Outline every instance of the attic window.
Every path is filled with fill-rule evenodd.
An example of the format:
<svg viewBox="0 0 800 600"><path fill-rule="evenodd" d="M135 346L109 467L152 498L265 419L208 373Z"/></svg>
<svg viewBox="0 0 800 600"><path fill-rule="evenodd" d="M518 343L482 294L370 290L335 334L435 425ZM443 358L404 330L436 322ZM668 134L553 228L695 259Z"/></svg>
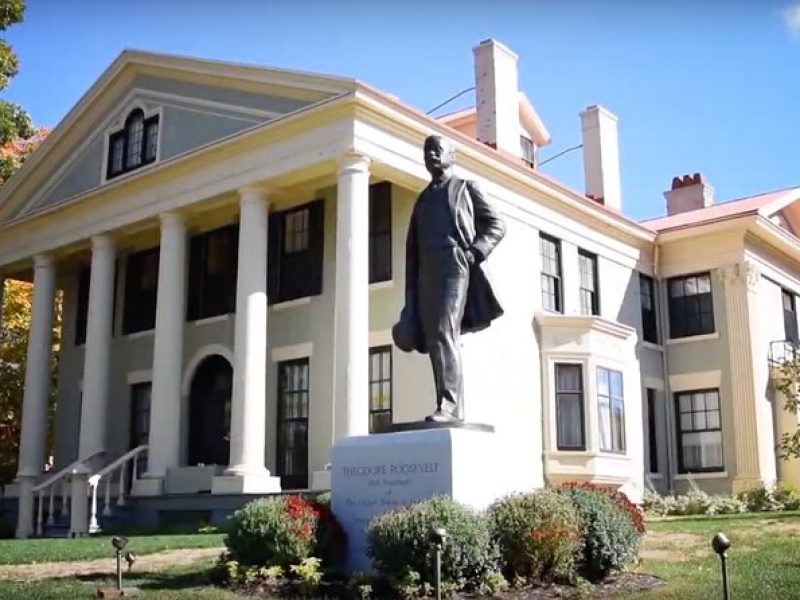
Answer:
<svg viewBox="0 0 800 600"><path fill-rule="evenodd" d="M523 162L528 166L532 168L536 168L536 147L532 140L524 136L520 136L521 157Z"/></svg>
<svg viewBox="0 0 800 600"><path fill-rule="evenodd" d="M159 116L158 114L145 118L143 111L137 108L131 111L125 121L124 127L110 135L108 149L107 180L155 161L158 142Z"/></svg>

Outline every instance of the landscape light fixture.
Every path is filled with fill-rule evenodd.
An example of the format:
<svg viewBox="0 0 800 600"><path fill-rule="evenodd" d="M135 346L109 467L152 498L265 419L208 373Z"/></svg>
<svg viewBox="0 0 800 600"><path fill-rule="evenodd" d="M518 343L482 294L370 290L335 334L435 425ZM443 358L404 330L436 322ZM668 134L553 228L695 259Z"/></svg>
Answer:
<svg viewBox="0 0 800 600"><path fill-rule="evenodd" d="M435 596L437 600L441 600L441 566L442 552L447 536L447 531L443 527L437 526L432 528L429 537L435 549Z"/></svg>
<svg viewBox="0 0 800 600"><path fill-rule="evenodd" d="M728 590L727 556L727 552L731 545L729 539L721 532L715 535L712 540L712 547L715 553L719 555L721 563L723 590L723 600L730 600L729 589Z"/></svg>

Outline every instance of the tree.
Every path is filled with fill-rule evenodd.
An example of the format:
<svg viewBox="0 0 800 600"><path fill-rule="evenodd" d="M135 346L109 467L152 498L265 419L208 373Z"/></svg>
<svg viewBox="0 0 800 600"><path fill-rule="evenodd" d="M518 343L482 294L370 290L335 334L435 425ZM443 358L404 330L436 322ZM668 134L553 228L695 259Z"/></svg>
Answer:
<svg viewBox="0 0 800 600"><path fill-rule="evenodd" d="M800 410L800 357L793 358L784 360L780 367L780 374L775 380L773 388L784 396L784 409L795 416ZM785 460L800 458L800 427L793 432L783 432L777 447L781 454L781 458Z"/></svg>
<svg viewBox="0 0 800 600"><path fill-rule="evenodd" d="M24 387L24 379L33 287L30 283L8 279L4 283L2 314L2 330L0 334L0 484L11 481L16 473ZM38 147L48 134L48 128L37 129L24 109L17 104L0 99L0 185L4 184L8 179ZM54 416L57 362L61 339L61 296L59 292L55 301L49 417L51 423ZM11 47L4 39L0 39L0 90L5 89L13 76L17 74L19 67L18 60ZM22 21L25 7L24 0L0 0L0 31L4 31L11 25ZM52 433L49 433L47 448L52 448Z"/></svg>

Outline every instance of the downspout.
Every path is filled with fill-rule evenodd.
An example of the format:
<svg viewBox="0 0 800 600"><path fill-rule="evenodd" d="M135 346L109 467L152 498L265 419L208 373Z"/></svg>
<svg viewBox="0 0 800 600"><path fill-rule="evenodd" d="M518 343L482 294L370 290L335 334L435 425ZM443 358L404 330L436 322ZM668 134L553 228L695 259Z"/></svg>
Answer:
<svg viewBox="0 0 800 600"><path fill-rule="evenodd" d="M666 425L666 431L667 437L666 441L667 455L665 475L668 493L672 494L674 490L673 467L672 469L674 446L674 427L670 405L671 393L669 381L667 353L667 324L664 299L668 295L661 293L663 288L660 284L659 273L659 251L658 236L657 234L654 247L653 272L656 289L659 328L661 333L661 347L662 365L664 388L664 403L663 407Z"/></svg>

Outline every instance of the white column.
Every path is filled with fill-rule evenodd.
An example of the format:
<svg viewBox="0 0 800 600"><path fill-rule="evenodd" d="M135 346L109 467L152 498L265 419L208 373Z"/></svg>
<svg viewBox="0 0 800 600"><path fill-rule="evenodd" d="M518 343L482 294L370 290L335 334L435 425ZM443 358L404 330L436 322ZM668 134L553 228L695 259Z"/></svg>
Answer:
<svg viewBox="0 0 800 600"><path fill-rule="evenodd" d="M27 537L33 533L33 499L32 488L42 471L46 438L47 410L50 380L53 316L55 284L55 269L51 256L37 255L34 260L34 285L31 320L28 343L20 443L17 478L19 483L19 504L16 537Z"/></svg>
<svg viewBox="0 0 800 600"><path fill-rule="evenodd" d="M271 477L264 464L266 425L267 308L267 276L268 204L263 189L247 187L240 190L240 213L235 327L234 334L234 361L231 409L230 466L224 476L215 478L211 493L248 493L280 491L279 478Z"/></svg>
<svg viewBox="0 0 800 600"><path fill-rule="evenodd" d="M111 400L109 396L109 376L112 330L114 271L115 252L111 238L105 234L92 237L92 250L86 340L83 373L83 389L78 457L84 459L96 452L106 450L106 423L107 405Z"/></svg>
<svg viewBox="0 0 800 600"><path fill-rule="evenodd" d="M179 466L181 431L181 387L186 259L186 229L183 216L173 213L160 214L161 226L153 359L147 478L164 480L167 468ZM160 485L156 485L154 493L160 493Z"/></svg>
<svg viewBox="0 0 800 600"><path fill-rule="evenodd" d="M336 437L366 435L369 431L369 386L368 382L369 340L369 251L369 158L358 154L350 154L341 159L339 165L337 191L335 306L334 327L334 398L338 420L343 417L343 428Z"/></svg>

